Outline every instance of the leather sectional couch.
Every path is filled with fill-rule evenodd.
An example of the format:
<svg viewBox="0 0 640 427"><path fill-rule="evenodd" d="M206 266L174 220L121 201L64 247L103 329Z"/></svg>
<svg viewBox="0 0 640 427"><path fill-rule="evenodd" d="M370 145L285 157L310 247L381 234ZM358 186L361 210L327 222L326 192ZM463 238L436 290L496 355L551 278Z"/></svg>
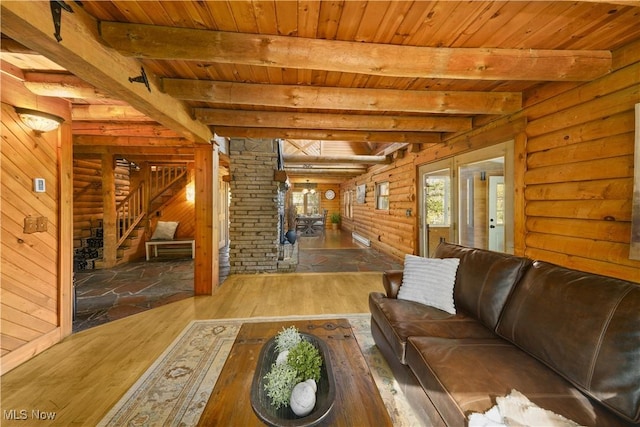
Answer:
<svg viewBox="0 0 640 427"><path fill-rule="evenodd" d="M403 276L403 271L386 271L383 280L386 293L374 292L369 295L372 334L377 345L387 360L409 401L421 417L433 425L465 426L471 413L484 413L496 404L496 398L517 390L538 406L586 426L640 426L640 284L577 271L542 262L500 253L440 243L435 258L460 258L454 286L455 315L422 304L397 298Z"/></svg>

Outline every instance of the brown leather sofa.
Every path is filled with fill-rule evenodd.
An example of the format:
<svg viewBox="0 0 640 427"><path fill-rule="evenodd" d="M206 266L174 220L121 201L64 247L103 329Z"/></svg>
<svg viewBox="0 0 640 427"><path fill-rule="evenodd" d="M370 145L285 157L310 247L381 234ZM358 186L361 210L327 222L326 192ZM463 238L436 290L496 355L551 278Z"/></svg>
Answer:
<svg viewBox="0 0 640 427"><path fill-rule="evenodd" d="M496 404L496 397L508 395L515 388L535 404L585 426L640 426L640 284L582 272L510 255L440 243L435 258L460 258L454 290L455 316L416 302L396 299L402 280L402 271L386 271L383 280L386 293L376 292L370 294L371 328L374 340L391 367L406 396L420 416L434 425L465 426L470 413L484 413Z"/></svg>

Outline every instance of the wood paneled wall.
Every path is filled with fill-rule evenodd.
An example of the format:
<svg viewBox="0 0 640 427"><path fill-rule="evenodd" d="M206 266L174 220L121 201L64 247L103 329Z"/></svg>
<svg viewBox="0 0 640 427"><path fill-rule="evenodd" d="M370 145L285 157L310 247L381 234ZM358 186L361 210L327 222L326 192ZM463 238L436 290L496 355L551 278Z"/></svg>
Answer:
<svg viewBox="0 0 640 427"><path fill-rule="evenodd" d="M175 237L178 238L193 238L195 235L195 219L194 202L186 199L186 186L174 195L169 204L162 208L159 215L152 216L150 219L150 231L154 232L157 221L178 221L179 223ZM192 180L192 173L189 173L190 179Z"/></svg>
<svg viewBox="0 0 640 427"><path fill-rule="evenodd" d="M636 44L614 53L615 71L599 80L572 87L550 84L529 95L527 105L523 111L450 139L445 144L427 148L417 153L408 152L390 165L373 167L368 173L343 183L340 192L354 191L357 185L366 184L366 204L353 203L353 219L343 218L343 228L357 231L370 239L373 246L402 259L404 255L417 253L417 177L417 166L512 139L516 140L515 242L516 252L530 257L581 270L640 282L640 262L629 259L633 189L634 127L634 105L640 101L640 47ZM375 182L390 181L390 212L375 210ZM405 213L410 207L414 215L408 218Z"/></svg>
<svg viewBox="0 0 640 427"><path fill-rule="evenodd" d="M62 166L70 167L71 136L64 125L59 130L37 135L23 125L14 110L14 106L31 108L59 115L69 120L71 110L65 101L37 97L26 91L19 80L3 77L2 86L1 215L1 330L2 374L54 344L71 331L70 298L72 274L71 253L60 253L61 244L70 246L71 240L71 175L61 176ZM46 217L46 231L24 234L24 222L27 217ZM38 194L33 191L33 178L45 178L46 191ZM60 223L65 217L68 222Z"/></svg>

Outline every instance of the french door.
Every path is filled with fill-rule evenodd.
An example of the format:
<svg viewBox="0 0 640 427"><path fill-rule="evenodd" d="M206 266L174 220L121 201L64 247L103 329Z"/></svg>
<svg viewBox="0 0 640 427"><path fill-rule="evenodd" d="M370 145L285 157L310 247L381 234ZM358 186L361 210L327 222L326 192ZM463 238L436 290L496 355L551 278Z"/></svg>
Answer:
<svg viewBox="0 0 640 427"><path fill-rule="evenodd" d="M420 188L419 195L420 217L420 256L432 256L439 242L443 240L467 246L513 254L513 142L507 142L431 164L419 167Z"/></svg>

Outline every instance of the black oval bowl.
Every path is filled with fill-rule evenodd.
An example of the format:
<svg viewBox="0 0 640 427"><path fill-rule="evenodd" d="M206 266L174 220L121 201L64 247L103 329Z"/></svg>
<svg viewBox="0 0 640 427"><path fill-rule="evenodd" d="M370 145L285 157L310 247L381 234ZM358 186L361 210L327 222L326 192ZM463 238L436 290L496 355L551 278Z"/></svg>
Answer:
<svg viewBox="0 0 640 427"><path fill-rule="evenodd" d="M260 353L251 388L251 402L253 410L260 420L271 426L312 426L317 424L328 415L333 406L335 398L335 383L331 366L328 349L325 343L313 335L301 333L302 338L311 343L318 349L323 362L321 368L320 379L317 383L316 402L315 406L311 413L303 417L297 416L288 405L276 410L266 392L264 385L265 381L264 377L270 370L278 355L276 348L275 336L265 343Z"/></svg>

